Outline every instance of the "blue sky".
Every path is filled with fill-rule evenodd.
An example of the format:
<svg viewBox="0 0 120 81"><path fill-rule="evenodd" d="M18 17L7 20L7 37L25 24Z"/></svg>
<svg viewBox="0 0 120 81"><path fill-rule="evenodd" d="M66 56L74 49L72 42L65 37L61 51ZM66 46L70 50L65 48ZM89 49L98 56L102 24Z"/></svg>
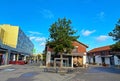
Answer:
<svg viewBox="0 0 120 81"><path fill-rule="evenodd" d="M113 30L117 21L120 17L120 0L0 0L0 24L9 24L19 26L30 38L34 44L35 48L37 51L35 52L42 52L44 49L45 42L48 37L49 37L49 33L48 29L50 28L51 24L55 22L58 18L62 18L66 17L66 18L71 20L73 29L77 30L77 31L76 35L80 35L79 41L89 46L90 47L86 50L89 50L96 47L108 45L113 44L112 38L108 36L108 33Z"/></svg>

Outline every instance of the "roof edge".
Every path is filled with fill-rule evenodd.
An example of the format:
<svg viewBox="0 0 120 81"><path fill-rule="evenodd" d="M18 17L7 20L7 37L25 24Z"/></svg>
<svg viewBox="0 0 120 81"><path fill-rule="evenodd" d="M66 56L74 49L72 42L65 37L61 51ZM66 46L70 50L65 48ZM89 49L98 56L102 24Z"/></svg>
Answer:
<svg viewBox="0 0 120 81"><path fill-rule="evenodd" d="M84 44L81 42L77 40L75 41L83 45L87 48L88 48L88 45Z"/></svg>

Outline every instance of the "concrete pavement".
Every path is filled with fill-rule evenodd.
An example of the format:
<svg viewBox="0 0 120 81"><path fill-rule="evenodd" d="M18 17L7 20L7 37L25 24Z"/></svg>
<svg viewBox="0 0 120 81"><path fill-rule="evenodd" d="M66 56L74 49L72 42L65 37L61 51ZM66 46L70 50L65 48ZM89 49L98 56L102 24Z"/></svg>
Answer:
<svg viewBox="0 0 120 81"><path fill-rule="evenodd" d="M83 73L79 72L72 78L66 81L120 81L120 69L118 69L110 67L97 67L99 66L95 67L94 66L89 68L88 68L86 72Z"/></svg>
<svg viewBox="0 0 120 81"><path fill-rule="evenodd" d="M33 64L28 65L10 65L5 67L1 67L0 65L0 81L120 81L120 69L110 68L112 67L107 68L101 67L93 67L95 66L90 67L87 69L79 68L74 72L69 74L61 75L58 73L43 72L43 68L41 68L40 69L39 64Z"/></svg>
<svg viewBox="0 0 120 81"><path fill-rule="evenodd" d="M0 69L0 81L63 81L72 76L72 74L65 74L65 76L59 75L61 74L51 73L43 72L43 68L38 67L40 66L36 66L22 65L11 65L13 66L4 67Z"/></svg>

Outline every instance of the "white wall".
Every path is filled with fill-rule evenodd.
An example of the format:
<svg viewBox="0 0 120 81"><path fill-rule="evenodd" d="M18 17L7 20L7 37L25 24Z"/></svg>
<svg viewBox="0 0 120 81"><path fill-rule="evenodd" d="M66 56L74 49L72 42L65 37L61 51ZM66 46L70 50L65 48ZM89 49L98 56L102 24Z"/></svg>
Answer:
<svg viewBox="0 0 120 81"><path fill-rule="evenodd" d="M51 53L52 52L48 51L46 57L46 66L49 62L50 64L51 57Z"/></svg>
<svg viewBox="0 0 120 81"><path fill-rule="evenodd" d="M118 59L119 60L117 56L114 56L114 59L115 65L119 65Z"/></svg>
<svg viewBox="0 0 120 81"><path fill-rule="evenodd" d="M102 61L100 56L98 54L96 57L95 55L95 60L97 64L102 64Z"/></svg>
<svg viewBox="0 0 120 81"><path fill-rule="evenodd" d="M86 58L86 62L89 62L88 57L87 55Z"/></svg>
<svg viewBox="0 0 120 81"><path fill-rule="evenodd" d="M83 56L83 64L86 64L86 56Z"/></svg>
<svg viewBox="0 0 120 81"><path fill-rule="evenodd" d="M95 60L97 64L102 64L102 61L101 56L97 55L96 57L95 55ZM110 58L105 58L105 62L106 64L110 64Z"/></svg>
<svg viewBox="0 0 120 81"><path fill-rule="evenodd" d="M13 57L13 61L17 60L14 58L16 58L15 54L11 57Z"/></svg>
<svg viewBox="0 0 120 81"><path fill-rule="evenodd" d="M105 62L106 64L110 64L110 58L105 58Z"/></svg>
<svg viewBox="0 0 120 81"><path fill-rule="evenodd" d="M93 57L90 58L90 63L93 63Z"/></svg>
<svg viewBox="0 0 120 81"><path fill-rule="evenodd" d="M86 64L87 60L86 52L85 51L83 58L83 64Z"/></svg>

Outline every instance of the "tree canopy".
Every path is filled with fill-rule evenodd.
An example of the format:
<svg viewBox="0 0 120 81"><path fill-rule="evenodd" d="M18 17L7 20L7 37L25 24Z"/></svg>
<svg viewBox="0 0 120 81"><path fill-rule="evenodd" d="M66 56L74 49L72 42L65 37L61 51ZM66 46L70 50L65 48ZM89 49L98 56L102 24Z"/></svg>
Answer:
<svg viewBox="0 0 120 81"><path fill-rule="evenodd" d="M109 33L109 36L112 36L114 38L112 39L118 42L120 42L120 18L117 23L115 28L114 28L112 32Z"/></svg>
<svg viewBox="0 0 120 81"><path fill-rule="evenodd" d="M73 48L72 43L73 41L78 40L76 39L80 36L74 36L74 34L78 31L73 30L71 24L71 20L68 19L68 21L66 18L60 19L59 17L58 21L54 22L49 29L50 35L50 39L49 39L47 44L52 48L53 48L53 49L56 53L60 53L67 52L68 53L69 52L70 53Z"/></svg>
<svg viewBox="0 0 120 81"><path fill-rule="evenodd" d="M120 19L119 19L115 27L112 32L109 33L109 36L112 36L114 41L116 41L116 43L112 45L111 46L112 50L115 51L119 51L120 49Z"/></svg>
<svg viewBox="0 0 120 81"><path fill-rule="evenodd" d="M120 42L116 42L115 44L111 45L112 50L115 51L120 51Z"/></svg>

